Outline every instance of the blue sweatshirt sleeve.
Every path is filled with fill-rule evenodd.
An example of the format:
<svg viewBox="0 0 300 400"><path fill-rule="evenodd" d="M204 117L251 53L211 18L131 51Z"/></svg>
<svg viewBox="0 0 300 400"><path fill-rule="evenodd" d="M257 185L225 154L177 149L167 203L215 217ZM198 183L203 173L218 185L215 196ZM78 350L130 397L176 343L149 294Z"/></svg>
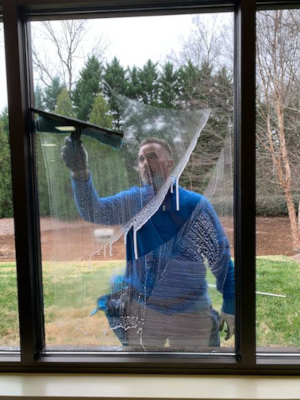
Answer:
<svg viewBox="0 0 300 400"><path fill-rule="evenodd" d="M215 211L209 201L205 197L205 202L201 214L207 229L206 243L204 243L202 253L207 260L211 271L215 276L217 289L223 296L223 302L222 311L229 314L235 314L235 290L234 265L231 259L230 246L220 221Z"/></svg>
<svg viewBox="0 0 300 400"><path fill-rule="evenodd" d="M99 196L93 184L91 174L88 180L76 180L71 177L73 191L76 205L81 217L86 221L98 224L109 225L121 225L127 222L141 207L141 195L138 187L134 187L127 191L124 191L109 197L99 197Z"/></svg>

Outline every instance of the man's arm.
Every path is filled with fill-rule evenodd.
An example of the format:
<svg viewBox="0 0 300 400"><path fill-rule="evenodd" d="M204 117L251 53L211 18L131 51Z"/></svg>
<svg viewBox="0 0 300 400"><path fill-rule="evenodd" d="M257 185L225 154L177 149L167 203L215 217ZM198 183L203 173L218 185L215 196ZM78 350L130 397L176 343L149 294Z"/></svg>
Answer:
<svg viewBox="0 0 300 400"><path fill-rule="evenodd" d="M105 198L100 198L93 184L91 174L88 168L88 153L82 144L82 140L76 140L66 137L65 140L65 145L61 150L61 158L71 172L72 184L76 206L82 218L87 221L94 223L109 225L121 225L128 221L135 212L140 209L141 198L140 193L138 188L133 188L128 191L122 192L113 196Z"/></svg>
<svg viewBox="0 0 300 400"><path fill-rule="evenodd" d="M234 266L231 259L230 246L227 238L220 221L215 211L212 206L206 198L204 198L198 218L200 222L201 228L199 243L200 251L203 257L207 260L209 268L216 277L217 289L219 292L223 294L224 301L227 302L234 300L234 290L235 286L234 277ZM228 303L228 307L225 312L234 313L234 303L230 307Z"/></svg>
<svg viewBox="0 0 300 400"><path fill-rule="evenodd" d="M204 197L199 218L201 222L202 229L200 243L200 250L203 257L207 260L209 268L216 278L216 283L217 289L223 296L223 302L220 319L220 330L222 330L224 326L224 321L227 325L227 331L226 340L230 338L234 333L235 296L235 286L234 265L231 259L230 248L229 243L219 219L215 211L207 199Z"/></svg>
<svg viewBox="0 0 300 400"><path fill-rule="evenodd" d="M89 222L106 225L121 225L127 222L141 206L141 201L139 189L135 187L128 190L109 197L104 198L99 196L93 184L91 175L90 173L87 179L75 179L72 176L72 187L77 208L82 218Z"/></svg>

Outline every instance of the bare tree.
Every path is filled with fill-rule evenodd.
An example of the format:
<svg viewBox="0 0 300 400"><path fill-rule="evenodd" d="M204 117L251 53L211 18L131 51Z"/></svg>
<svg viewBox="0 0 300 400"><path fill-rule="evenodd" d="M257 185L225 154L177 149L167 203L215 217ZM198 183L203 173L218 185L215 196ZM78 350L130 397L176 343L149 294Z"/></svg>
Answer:
<svg viewBox="0 0 300 400"><path fill-rule="evenodd" d="M167 58L177 66L185 64L190 60L196 67L200 68L203 63L206 63L210 65L220 67L220 65L224 64L224 47L223 38L225 34L224 29L226 29L226 25L224 25L219 15L215 15L207 17L197 15L192 19L193 27L187 40L182 37L179 38L180 51L175 53L174 49Z"/></svg>
<svg viewBox="0 0 300 400"><path fill-rule="evenodd" d="M93 46L90 54L88 55L93 56L94 56L100 61L106 60L105 59L105 54L109 45L107 41L103 35L100 35L95 38L93 42Z"/></svg>
<svg viewBox="0 0 300 400"><path fill-rule="evenodd" d="M50 22L41 22L39 27L33 30L34 39L38 37L44 41L50 43L50 46L37 47L36 41L33 39L33 64L34 68L43 84L49 87L55 76L59 76L70 93L76 80L76 59L85 57L82 52L83 40L89 29L89 21L85 20L66 20L68 21ZM106 46L102 36L95 38L92 50L92 54L103 60Z"/></svg>
<svg viewBox="0 0 300 400"><path fill-rule="evenodd" d="M203 191L210 179L224 144L224 140L231 127L233 108L233 100L232 61L227 55L229 48L223 39L226 31L226 38L232 48L233 40L233 30L228 19L223 20L221 16L217 15L205 17L203 15L193 17L193 28L187 40L181 38L179 43L180 47L179 51L171 53L167 58L178 68L181 79L181 107L185 109L205 109L209 107L212 111L208 123L202 133L196 148L192 154L189 162L182 175L182 182L191 190Z"/></svg>
<svg viewBox="0 0 300 400"><path fill-rule="evenodd" d="M300 232L293 197L293 178L292 173L299 169L295 162L293 169L293 161L299 163L299 157L294 157L297 144L295 133L300 122L299 109L292 112L292 107L295 97L295 87L299 88L298 84L300 61L300 15L297 11L285 10L272 11L260 12L257 18L257 66L258 88L258 119L257 132L258 146L269 153L273 164L274 180L277 180L284 193L290 222L293 245L295 249L300 249Z"/></svg>

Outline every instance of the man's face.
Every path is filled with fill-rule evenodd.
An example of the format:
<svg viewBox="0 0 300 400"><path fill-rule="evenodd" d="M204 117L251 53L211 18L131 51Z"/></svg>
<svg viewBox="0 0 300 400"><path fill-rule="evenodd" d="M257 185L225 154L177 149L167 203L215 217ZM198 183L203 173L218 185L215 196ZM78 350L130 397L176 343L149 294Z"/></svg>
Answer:
<svg viewBox="0 0 300 400"><path fill-rule="evenodd" d="M144 184L151 184L160 187L162 183L166 180L169 175L171 166L173 165L173 161L170 157L167 152L160 144L156 143L149 143L142 146L139 151L138 156L138 164L141 177Z"/></svg>

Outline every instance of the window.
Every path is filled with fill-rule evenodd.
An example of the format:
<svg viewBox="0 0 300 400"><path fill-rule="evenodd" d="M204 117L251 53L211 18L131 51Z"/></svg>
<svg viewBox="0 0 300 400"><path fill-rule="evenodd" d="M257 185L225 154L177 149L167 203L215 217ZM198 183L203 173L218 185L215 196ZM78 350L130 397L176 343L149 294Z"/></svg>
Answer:
<svg viewBox="0 0 300 400"><path fill-rule="evenodd" d="M0 350L15 350L19 348L18 315L16 273L15 250L14 231L13 208L12 195L11 170L8 119L7 99L6 84L5 60L4 47L3 23L0 23L0 58L1 62L0 73L0 78L3 85L1 90L0 109L0 141L1 145L0 154L1 186L0 193L0 272L1 290L0 301L1 305L0 318L1 322L0 337Z"/></svg>
<svg viewBox="0 0 300 400"><path fill-rule="evenodd" d="M141 350L196 352L217 350L219 346L218 314L222 308L234 318L234 269L230 254L230 243L233 250L233 148L233 118L232 13L223 14L117 18L94 20L72 20L33 22L31 26L35 91L35 107L57 115L79 119L123 135L122 144L104 143L101 135L97 141L87 128L80 137L88 154L88 160L83 160L94 184L89 189L79 175L80 167L74 160L80 153L71 154L73 145L77 147L73 127L60 127L58 120L54 129L44 114L37 114L37 161L44 288L46 347L48 351L55 350L133 351ZM227 342L223 333L221 347L233 352L234 336ZM136 233L137 237L137 256L130 255ZM176 179L183 168L178 195L176 188ZM192 246L199 255L187 254L188 246ZM166 154L160 143L167 145L170 153ZM94 187L98 194L90 199ZM197 140L196 149L188 148ZM156 176L166 180L160 184ZM170 167L163 162L167 156ZM211 108L210 116L204 109ZM166 28L171 34L164 36ZM226 38L226 49L222 42ZM198 207L189 205L193 201Z"/></svg>
<svg viewBox="0 0 300 400"><path fill-rule="evenodd" d="M259 83L257 93L257 146L256 150L257 168L257 316L258 323L257 334L257 344L259 351L287 351L294 352L299 349L298 328L298 302L297 289L299 285L298 273L299 269L298 253L299 243L298 158L299 154L298 125L299 112L297 91L298 85L298 66L300 61L299 46L300 39L298 26L299 10L270 10L257 13L257 79Z"/></svg>
<svg viewBox="0 0 300 400"><path fill-rule="evenodd" d="M296 312L286 317L289 335L288 340L269 317L274 306L271 301L285 299L272 294L285 295L282 290L269 289L278 275L271 276L269 270L276 271L286 259L261 258L260 224L265 208L265 198L282 197L279 186L273 187L269 176L271 159L261 153L268 139L260 140L263 129L261 110L266 109L262 79L255 67L255 3L243 0L231 2L192 1L184 5L177 1L152 4L144 0L137 6L120 2L108 6L103 3L93 8L76 1L62 4L27 0L25 8L4 0L3 13L8 68L7 73L14 197L22 366L15 358L14 367L71 371L80 368L92 371L131 371L160 372L162 362L168 372L260 373L299 372L298 345L292 334L298 319ZM195 276L199 278L199 256L204 269L211 267L213 275L207 274L213 308L219 307L222 299L215 297L215 284L227 300L235 299L235 339L227 342L221 336L221 346L211 345L210 340L199 346L198 336L194 342L186 320L172 319L174 307L180 316L188 314L180 308L182 300L194 298L188 309L192 329L198 324L199 303L209 298L199 296L199 283L192 279L191 286L171 274L168 283L155 293L157 276L159 282L177 267L180 275L187 254L194 257ZM201 74L197 77L195 43L184 29L186 20L195 22L196 42L209 58L200 61ZM174 37L182 29L182 47L164 49L155 60L151 45L163 46L165 37ZM187 216L180 213L185 188L197 193L196 205ZM160 209L161 213L157 222L165 228L165 236L157 246L149 225ZM174 203L173 221L178 228L175 235L169 235L170 223L164 222L168 195ZM294 104L288 115L289 145L296 150L296 140L292 133L297 124ZM158 309L167 305L172 312L158 322L154 308L152 319L146 306L152 302ZM119 43L119 49L106 54L106 37L99 32L111 33L111 46ZM177 89L174 74L179 71L180 79L196 77L201 87L187 80ZM228 271L234 260L235 275L223 274L223 263L213 262L220 259L227 260ZM261 1L258 7L257 22L270 11L259 11L263 7L275 8L268 2ZM228 276L235 280L235 294L223 291ZM208 196L207 213L202 213L199 193ZM271 137L279 147L277 127L272 120ZM205 305L209 312L208 332L212 333L212 317L209 300ZM143 142L145 131L161 141ZM223 308L229 327L233 323L232 312ZM274 326L277 330L275 339L271 340L267 332ZM218 5L218 14L205 15L213 5ZM288 25L284 28L296 39L296 30ZM257 214L257 262L255 248L255 223ZM284 304L292 309L297 303L296 298ZM289 262L284 267L297 271L297 265ZM142 307L132 309L133 297L137 305L143 298ZM155 334L160 328L162 340L157 344ZM137 262L145 262L143 278ZM209 21L209 32L203 30L204 20ZM153 36L148 43L145 33L150 31ZM189 343L182 339L186 327ZM293 88L287 96L294 102ZM201 225L205 225L205 233L199 236ZM257 45L261 41L258 22ZM92 190L91 175L98 194ZM298 283L294 280L291 291L295 291ZM137 282L146 283L142 292ZM259 97L255 106L255 85ZM298 196L295 181L292 194ZM207 123L208 107L213 109ZM207 231L214 232L203 242ZM126 242L126 262L122 243ZM134 33L130 40L127 35L131 29ZM272 118L277 108L272 103ZM297 172L296 151L293 160ZM257 195L255 199L255 175L257 183ZM146 230L144 243L140 234ZM138 45L137 39L144 41L145 45ZM94 306L97 312L89 318ZM228 26L219 37L223 25ZM169 289L177 295L169 297ZM294 39L290 48L297 47Z"/></svg>

